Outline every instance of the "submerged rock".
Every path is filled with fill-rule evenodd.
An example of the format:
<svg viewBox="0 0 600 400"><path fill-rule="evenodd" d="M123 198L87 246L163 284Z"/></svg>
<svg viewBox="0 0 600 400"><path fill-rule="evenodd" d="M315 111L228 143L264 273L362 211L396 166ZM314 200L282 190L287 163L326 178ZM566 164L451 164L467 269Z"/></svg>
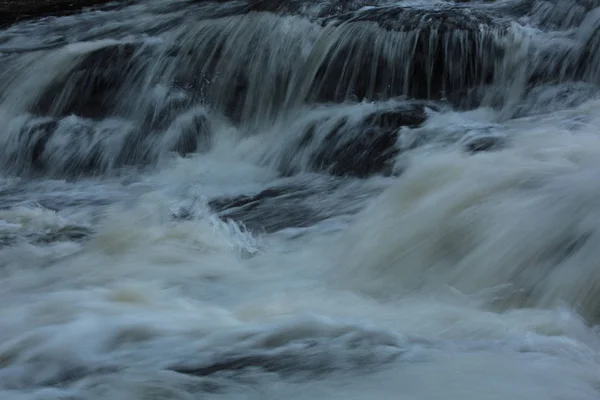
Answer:
<svg viewBox="0 0 600 400"><path fill-rule="evenodd" d="M362 208L364 200L369 196L380 193L383 187L363 187L364 182L353 179L344 179L318 174L307 174L291 178L286 178L284 182L277 183L259 192L242 194L236 196L218 197L209 201L209 207L224 220L233 220L244 225L250 231L261 233L270 233L289 228L300 228L309 227L321 221L338 216L356 213ZM172 216L176 219L184 219L193 217L189 212L183 210Z"/></svg>
<svg viewBox="0 0 600 400"><path fill-rule="evenodd" d="M313 204L311 207L310 198L318 194L321 190L332 191L337 187L338 183L334 183L328 187L318 187L312 188L301 185L289 185L269 188L258 193L226 198L217 198L210 201L209 206L224 220L230 219L243 224L248 230L270 233L291 227L308 227L329 216Z"/></svg>
<svg viewBox="0 0 600 400"><path fill-rule="evenodd" d="M284 332L287 337L279 337L280 333L277 328L273 329L276 334L260 333L264 343L245 349L238 345L236 349L225 352L214 352L207 359L195 361L193 357L185 363L168 368L179 373L200 376L209 376L215 374L237 374L248 369L257 369L289 377L293 376L311 378L317 378L337 370L363 371L367 368L394 362L404 356L408 347L425 346L431 347L435 344L424 341L419 342L413 339L402 340L390 334L382 332L343 328L339 330L342 334L328 332L329 327L320 327L322 332L314 333L312 325L297 326L295 333ZM244 338L246 343L253 341L255 335L249 334Z"/></svg>
<svg viewBox="0 0 600 400"><path fill-rule="evenodd" d="M4 170L21 176L41 174L62 177L72 177L114 172L118 168L128 165L143 165L154 164L162 158L173 152L183 156L193 153L206 151L210 147L211 127L208 117L203 110L191 110L176 117L171 124L160 130L150 131L142 129L134 122L116 119L107 119L96 121L73 116L62 118L32 118L15 129L6 132L4 139L0 144L5 148L0 163Z"/></svg>
<svg viewBox="0 0 600 400"><path fill-rule="evenodd" d="M409 103L375 110L360 120L352 119L347 116L335 116L317 120L308 125L299 139L287 151L288 157L282 160L280 168L285 175L292 175L306 169L318 172L325 172L338 176L349 176L363 178L376 174L391 175L395 157L401 151L396 144L399 129L403 127L414 128L419 126L427 119L426 104Z"/></svg>
<svg viewBox="0 0 600 400"><path fill-rule="evenodd" d="M143 76L142 51L149 50L138 43L122 43L103 47L92 51L79 57L72 65L69 71L61 75L42 91L36 102L31 107L32 113L57 117L61 117L73 114L88 118L101 118L114 115L118 113L123 114L123 110L118 107L120 101L131 96L136 84ZM148 57L147 52L143 56Z"/></svg>
<svg viewBox="0 0 600 400"><path fill-rule="evenodd" d="M487 135L471 138L464 141L464 147L466 151L470 153L474 153L492 151L500 150L504 148L507 144L507 139L502 136L497 136Z"/></svg>

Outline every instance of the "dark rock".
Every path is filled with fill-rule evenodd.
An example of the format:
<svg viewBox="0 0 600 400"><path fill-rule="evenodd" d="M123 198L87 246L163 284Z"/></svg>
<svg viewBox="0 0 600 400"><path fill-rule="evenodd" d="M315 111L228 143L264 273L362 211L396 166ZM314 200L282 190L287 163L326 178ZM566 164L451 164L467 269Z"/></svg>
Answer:
<svg viewBox="0 0 600 400"><path fill-rule="evenodd" d="M249 11L264 11L222 20L198 23L188 34L201 40L185 38L186 48L178 50L175 62L180 66L174 79L178 85L196 93L203 93L202 98L235 122L272 118L283 108L306 104L341 102L352 99L380 100L401 96L422 99L448 99L459 107L470 108L478 106L477 97L463 95L492 82L496 64L503 56L502 46L498 44L498 36L504 34L508 24L480 11L459 7L426 10L407 7L380 7L355 11L369 2L335 2L262 0L249 2ZM321 31L314 25L315 38L308 37L306 28L294 30L281 18L268 13L306 15L325 18ZM297 48L282 48L271 38L282 35Z"/></svg>
<svg viewBox="0 0 600 400"><path fill-rule="evenodd" d="M384 30L398 32L408 32L420 29L435 30L439 33L448 33L456 30L471 31L475 28L492 29L499 26L499 22L486 13L465 7L455 7L433 8L428 9L398 6L377 7L339 16L332 21L338 24L345 22L374 22Z"/></svg>
<svg viewBox="0 0 600 400"><path fill-rule="evenodd" d="M82 11L84 8L95 7L112 3L112 0L79 0L75 1L71 0L0 0L0 27L12 24L20 21L50 16L56 16L72 14ZM116 2L114 6L119 5Z"/></svg>
<svg viewBox="0 0 600 400"><path fill-rule="evenodd" d="M205 101L235 122L274 118L282 108L302 102L309 104L344 101L353 98L375 100L405 95L421 99L448 99L458 106L470 107L479 105L461 94L489 83L493 78L495 63L502 55L494 34L501 34L506 26L484 13L459 7L427 10L404 7L381 7L353 12L347 12L368 3L360 1L348 3L333 0L322 4L331 10L317 15L332 15L314 43L305 39L306 29L291 30L282 18L266 14L254 14L198 22L181 36L180 45L157 49L150 45L132 44L111 45L85 54L67 75L48 87L31 110L34 114L58 117L73 114L88 118L101 118L107 116L129 117L142 98L134 95L148 89L148 81L163 82L186 91L191 95L191 103ZM317 6L318 2L287 2L264 0L250 3L249 8L279 13L296 12L303 13L304 7ZM280 32L298 48L283 47L271 39ZM313 46L310 56L303 50ZM176 73L170 69L177 64ZM316 36L319 28L314 25Z"/></svg>
<svg viewBox="0 0 600 400"><path fill-rule="evenodd" d="M600 4L600 2L589 2L578 0L545 0L534 2L531 12L529 14L536 25L544 29L551 30L563 30L572 28L580 25L587 13Z"/></svg>
<svg viewBox="0 0 600 400"><path fill-rule="evenodd" d="M555 38L542 48L535 50L528 60L529 65L526 70L528 79L527 84L529 89L544 85L559 85L569 82L598 84L600 80L600 54L598 50L600 45L600 9L587 13L585 19L575 35L567 39L563 38Z"/></svg>
<svg viewBox="0 0 600 400"><path fill-rule="evenodd" d="M183 2L166 2L155 11L162 14L182 11L186 12L185 18L179 21L179 26L187 20L202 21L202 20L222 18L226 17L243 15L249 12L249 5L247 0L190 0Z"/></svg>
<svg viewBox="0 0 600 400"><path fill-rule="evenodd" d="M535 51L527 62L529 63L529 68L524 68L523 70L527 77L526 85L529 90L537 86L553 84L558 84L565 81L580 79L584 75L585 63L580 62L581 56L580 48L569 44L556 43L555 45Z"/></svg>
<svg viewBox="0 0 600 400"><path fill-rule="evenodd" d="M182 156L208 150L210 146L211 128L208 118L203 112L188 112L176 118L172 124L165 129L154 131L143 130L133 123L125 121L97 121L70 116L62 119L36 118L25 123L20 130L6 133L15 137L10 146L5 147L2 162L4 170L19 175L40 174L62 177L75 177L110 172L127 165L132 166L152 165L172 151Z"/></svg>
<svg viewBox="0 0 600 400"><path fill-rule="evenodd" d="M266 372L276 373L286 377L296 376L314 379L337 370L363 371L398 360L405 352L396 340L383 333L353 332L350 339L342 340L336 337L331 338L315 336L299 339L295 339L276 347L262 346L246 350L231 351L227 353L215 354L203 362L188 361L183 365L174 366L168 369L184 374L199 376L209 376L215 374L235 375L247 369L259 369ZM283 341L280 337L276 341Z"/></svg>
<svg viewBox="0 0 600 400"><path fill-rule="evenodd" d="M422 124L427 119L426 108L424 104L413 103L374 112L358 122L351 122L349 118L343 117L333 124L330 118L313 122L295 144L287 151L291 156L284 161L280 168L285 175L292 175L307 167L310 171L325 172L338 176L349 176L362 178L377 174L389 175L392 171L395 157L400 151L396 145L398 130L402 127L414 128ZM304 151L310 152L309 165L304 165L295 158Z"/></svg>
<svg viewBox="0 0 600 400"><path fill-rule="evenodd" d="M307 76L301 85L310 88L305 91L307 102L342 101L351 97L373 100L382 99L403 95L420 99L450 99L452 93L492 83L496 64L504 54L498 39L507 29L508 24L479 11L458 7L435 9L420 9L398 6L374 8L338 16L327 23L330 41L322 44L325 54L316 53L308 64L317 66Z"/></svg>
<svg viewBox="0 0 600 400"><path fill-rule="evenodd" d="M288 150L290 155L280 166L285 175L293 175L307 168L311 171L326 172L332 175L348 177L365 177L375 173L390 174L395 156L400 151L396 144L398 130L402 127L416 127L423 123L427 117L424 104L413 103L376 111L368 115L357 123L351 123L347 117L325 124L319 120L308 126ZM311 177L310 184L293 182L305 175L297 175L290 184L280 185L266 189L258 193L213 199L208 204L222 219L231 219L242 223L249 229L270 233L289 227L308 227L322 220L356 210L345 210L340 208L337 202L330 204L322 200L324 195L336 198L332 194L339 190L344 190L345 185L353 181L320 175L322 182ZM354 196L362 196L357 190L353 189L344 194L346 204L350 205ZM185 208L176 214L174 218L183 219L193 217ZM309 151L309 165L303 165L302 151ZM333 127L328 131L321 130L322 126Z"/></svg>
<svg viewBox="0 0 600 400"><path fill-rule="evenodd" d="M13 173L35 172L43 170L43 164L42 157L46 144L50 139L57 127L57 121L49 119L38 118L27 122L17 132L7 132L6 134L16 136L11 146L6 146L3 150L2 165L4 170Z"/></svg>
<svg viewBox="0 0 600 400"><path fill-rule="evenodd" d="M207 151L210 146L211 130L209 122L206 116L202 115L195 115L177 127L178 134L176 140L170 147L171 151L175 152L182 156L201 151Z"/></svg>
<svg viewBox="0 0 600 400"><path fill-rule="evenodd" d="M517 118L528 116L545 114L576 107L598 95L599 89L597 85L580 82L567 82L562 84L556 84L534 87L527 93L522 102L515 111L512 117Z"/></svg>
<svg viewBox="0 0 600 400"><path fill-rule="evenodd" d="M364 124L370 126L376 126L386 130L396 130L401 127L409 127L413 128L419 126L427 119L426 108L437 109L436 105L432 103L410 103L404 106L400 106L387 110L378 111L371 114L364 120Z"/></svg>
<svg viewBox="0 0 600 400"><path fill-rule="evenodd" d="M465 150L471 153L494 151L503 149L506 145L506 138L499 136L479 136L466 141L464 145Z"/></svg>
<svg viewBox="0 0 600 400"><path fill-rule="evenodd" d="M579 36L582 41L582 47L576 60L576 69L575 76L589 82L598 83L600 80L600 7L593 12L590 13L582 25Z"/></svg>
<svg viewBox="0 0 600 400"><path fill-rule="evenodd" d="M364 200L370 196L378 194L382 188L365 188L360 181L353 179L342 179L324 175L304 174L293 178L286 178L285 182L281 182L257 193L215 198L209 201L209 205L223 220L233 220L244 225L248 230L261 233L271 233L287 228L299 228L308 227L326 219L357 212L362 208ZM177 219L193 217L187 208L181 210L173 217Z"/></svg>
<svg viewBox="0 0 600 400"><path fill-rule="evenodd" d="M79 241L86 239L93 234L93 230L87 227L79 226L67 226L62 228L61 228L56 231L50 232L37 239L36 243L44 244L53 243L62 241L66 241L70 242Z"/></svg>
<svg viewBox="0 0 600 400"><path fill-rule="evenodd" d="M374 6L382 3L375 0L250 0L247 9L248 11L269 12L281 14L299 15L310 18L325 18L359 10L360 8L368 6Z"/></svg>
<svg viewBox="0 0 600 400"><path fill-rule="evenodd" d="M121 150L114 166L133 165L150 165L155 163L165 154L171 152L184 156L194 153L207 151L210 147L212 131L208 118L204 113L187 112L175 119L169 127L159 130L152 130L136 129L130 132L125 139Z"/></svg>
<svg viewBox="0 0 600 400"><path fill-rule="evenodd" d="M269 198L279 197L295 190L299 190L300 188L281 187L275 188L266 189L253 196L244 195L232 198L216 199L209 202L209 205L217 212L221 212L228 209L240 207Z"/></svg>
<svg viewBox="0 0 600 400"><path fill-rule="evenodd" d="M259 231L267 233L275 232L288 227L308 227L323 219L327 218L327 215L312 207L307 199L316 194L324 188L311 188L300 185L288 185L286 186L270 188L253 195L243 195L230 198L218 198L210 201L209 206L224 220L230 219L244 224L246 228L252 231ZM326 189L333 190L334 186Z"/></svg>
<svg viewBox="0 0 600 400"><path fill-rule="evenodd" d="M324 170L334 175L342 176L347 175L361 177L366 177L379 172L386 174L391 173L391 166L393 158L399 153L395 145L397 136L394 130L367 125L360 127L361 133L357 136L349 139L344 137L350 131L358 128L350 126L346 120L342 120L326 137L319 150L312 158L312 168L316 170Z"/></svg>
<svg viewBox="0 0 600 400"><path fill-rule="evenodd" d="M302 374L313 379L336 370L333 356L324 354L313 355L311 360L302 360L302 357L296 354L284 354L273 355L266 354L232 357L228 357L224 360L215 362L209 365L194 366L188 367L172 367L170 370L183 374L197 376L210 376L216 374L238 374L248 369L259 369L266 372L276 373L286 377ZM333 360L327 360L328 355Z"/></svg>
<svg viewBox="0 0 600 400"><path fill-rule="evenodd" d="M250 367L259 368L271 372L276 372L289 368L289 365L285 365L284 360L278 361L272 357L264 355L257 355L255 356L241 356L237 358L232 358L228 360L219 361L209 365L192 367L174 367L170 369L179 373L197 376L206 376L221 372L233 372L242 370Z"/></svg>
<svg viewBox="0 0 600 400"><path fill-rule="evenodd" d="M124 89L134 90L136 73L143 67L136 58L143 49L139 44L118 44L104 47L84 55L63 78L50 84L39 97L32 107L31 112L35 114L61 117L73 114L87 118L102 118L124 112L117 106L121 93Z"/></svg>
<svg viewBox="0 0 600 400"><path fill-rule="evenodd" d="M501 15L516 18L526 18L527 23L545 30L565 30L579 26L589 12L600 5L600 0L514 0L506 2L498 2L482 9L486 10L497 15Z"/></svg>
<svg viewBox="0 0 600 400"><path fill-rule="evenodd" d="M189 91L195 98L208 104L213 110L217 110L234 122L241 123L259 119L268 119L274 117L280 110L288 94L292 77L301 70L304 57L299 50L308 44L301 35L304 31L288 24L280 17L267 14L249 14L247 15L199 22L183 35L184 46L173 61L178 67L173 80L176 86ZM282 45L281 35L286 35L290 44Z"/></svg>

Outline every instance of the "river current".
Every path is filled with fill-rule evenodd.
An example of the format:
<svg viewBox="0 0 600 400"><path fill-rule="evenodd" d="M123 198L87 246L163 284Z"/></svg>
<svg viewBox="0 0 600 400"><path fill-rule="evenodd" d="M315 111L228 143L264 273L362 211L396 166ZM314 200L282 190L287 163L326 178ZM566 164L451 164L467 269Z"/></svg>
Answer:
<svg viewBox="0 0 600 400"><path fill-rule="evenodd" d="M71 15L37 18L0 29L0 394L1 400L200 399L598 400L600 396L600 111L600 3L595 0L503 0L480 2L333 0L150 0L117 3Z"/></svg>

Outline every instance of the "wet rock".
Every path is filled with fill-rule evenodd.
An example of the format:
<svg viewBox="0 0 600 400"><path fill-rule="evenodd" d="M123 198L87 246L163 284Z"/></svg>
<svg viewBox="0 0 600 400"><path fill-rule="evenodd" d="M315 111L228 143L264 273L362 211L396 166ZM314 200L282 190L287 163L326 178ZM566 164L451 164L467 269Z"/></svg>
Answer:
<svg viewBox="0 0 600 400"><path fill-rule="evenodd" d="M491 82L495 63L501 52L493 38L505 28L499 21L479 11L456 7L428 10L394 6L359 9L371 3L364 1L296 1L254 0L249 3L248 11L268 11L238 16L197 21L178 37L178 44L167 49L132 43L109 45L82 55L70 71L46 88L30 111L35 114L62 117L72 114L97 120L107 116L130 118L150 82L162 82L190 93L193 102L205 101L235 122L244 123L251 120L274 118L283 107L303 103L341 102L351 98L375 100L404 95L421 99L447 98L460 107L470 108L479 105L461 93ZM308 15L315 6L316 17L326 18L325 27L299 19L292 24L286 17L271 14L299 13ZM204 7L219 7L222 2L194 2Z"/></svg>
<svg viewBox="0 0 600 400"><path fill-rule="evenodd" d="M528 66L521 71L526 75L526 83L527 91L539 86L552 85L567 81L580 80L585 73L586 64L580 61L581 57L580 47L573 46L573 43L565 43L557 42L545 48L535 50L531 56Z"/></svg>
<svg viewBox="0 0 600 400"><path fill-rule="evenodd" d="M248 11L248 0L189 0L185 2L166 2L156 11L162 14L179 11L186 11L186 18L179 21L179 25L185 23L185 19L190 18L196 21L200 21L208 19L214 19L246 14Z"/></svg>
<svg viewBox="0 0 600 400"><path fill-rule="evenodd" d="M375 7L340 16L334 19L334 23L350 22L354 23L364 21L373 22L385 30L389 31L400 32L414 31L418 29L436 30L440 33L446 33L456 30L471 31L476 28L489 29L500 25L498 21L488 14L477 10L463 7L448 7L427 9L399 6Z"/></svg>
<svg viewBox="0 0 600 400"><path fill-rule="evenodd" d="M168 153L176 153L182 157L194 153L207 151L211 144L212 130L207 114L192 112L183 113L176 118L167 129L155 130L134 129L127 135L119 152L114 166L119 167L125 165L151 165L155 163ZM107 153L111 150L107 148Z"/></svg>
<svg viewBox="0 0 600 400"><path fill-rule="evenodd" d="M2 161L2 166L5 171L18 174L25 173L33 173L43 170L42 156L45 149L46 144L51 138L57 127L57 121L46 118L35 118L23 124L19 129L12 132L6 132L6 136L11 136L14 138L3 143L4 145Z"/></svg>
<svg viewBox="0 0 600 400"><path fill-rule="evenodd" d="M303 69L303 63L310 48L310 38L318 33L319 27L305 20L294 20L269 13L249 13L242 16L203 21L193 26L185 35L184 47L175 61L179 67L174 78L178 86L185 88L236 123L242 123L273 118L283 107L290 93L290 85L293 80Z"/></svg>
<svg viewBox="0 0 600 400"><path fill-rule="evenodd" d="M36 243L45 244L53 243L62 241L66 241L73 242L82 241L86 239L93 234L93 230L91 228L80 226L68 226L61 228L56 231L48 233L36 239Z"/></svg>
<svg viewBox="0 0 600 400"><path fill-rule="evenodd" d="M521 103L515 111L513 117L517 118L535 115L539 115L576 107L598 95L599 87L594 84L588 84L581 82L565 82L567 83L540 86L532 88L526 95Z"/></svg>
<svg viewBox="0 0 600 400"><path fill-rule="evenodd" d="M210 147L211 131L210 124L207 117L204 115L194 115L176 124L177 135L173 143L169 146L172 151L177 153L182 156L185 156L192 153L207 151Z"/></svg>
<svg viewBox="0 0 600 400"><path fill-rule="evenodd" d="M530 18L542 28L550 30L566 30L559 34L553 32L538 35L544 40L537 40L531 47L527 63L523 68L528 80L527 85L529 89L543 85L560 85L569 82L583 82L597 84L600 78L600 54L598 50L600 43L600 8L596 8L600 3L595 1L571 0L558 0L548 2L548 9L535 11ZM557 19L552 23L543 21L544 17ZM573 14L576 10L580 10L578 15Z"/></svg>
<svg viewBox="0 0 600 400"><path fill-rule="evenodd" d="M461 94L492 81L495 63L502 53L495 40L506 26L482 12L458 7L428 10L405 7L379 7L353 11L368 3L360 1L350 2L282 2L266 0L250 2L250 10L263 10L275 13L305 13L308 7L326 7L315 15L329 16L322 29L319 25L299 20L290 25L286 17L264 13L252 13L241 16L205 20L195 23L176 46L164 49L153 49L151 45L125 44L107 46L84 55L72 71L47 88L33 108L33 113L58 117L73 114L88 118L108 116L128 117L128 113L141 99L132 95L147 90L147 80L162 81L189 92L195 101L205 101L235 122L274 118L282 107L304 103L342 102L351 98L377 100L403 95L421 99L448 99L459 106L467 108L479 105Z"/></svg>
<svg viewBox="0 0 600 400"><path fill-rule="evenodd" d="M4 170L21 176L42 174L50 176L65 177L74 177L114 172L124 166L135 166L152 165L171 153L176 153L183 157L191 153L207 151L210 146L211 128L207 115L201 112L189 112L178 116L172 124L165 129L154 131L143 130L131 121L109 119L97 121L72 116L58 119L44 118L34 118L26 123L18 130L6 133L9 137L5 143L4 155L1 159Z"/></svg>
<svg viewBox="0 0 600 400"><path fill-rule="evenodd" d="M381 5L382 1L372 0L293 0L289 1L283 0L250 0L247 9L249 11L270 12L284 14L298 15L310 18L324 18L359 10L363 7Z"/></svg>
<svg viewBox="0 0 600 400"><path fill-rule="evenodd" d="M403 127L414 128L422 124L427 119L426 104L413 103L404 105L398 105L393 108L379 110L374 112L358 122L347 117L343 117L332 124L331 118L317 121L308 126L306 130L297 143L292 146L287 152L293 156L283 161L280 168L285 175L292 175L306 168L312 171L325 172L337 176L348 176L362 178L376 174L391 175L395 157L400 151L396 144L398 136L398 130ZM302 160L306 160L305 153L308 153L308 165L304 165Z"/></svg>
<svg viewBox="0 0 600 400"><path fill-rule="evenodd" d="M312 158L312 168L316 170L324 170L334 175L342 176L347 175L361 177L367 177L379 172L386 174L390 174L392 160L399 153L395 146L396 136L395 130L366 125L357 129L351 126L343 119L327 136L321 147ZM360 129L361 133L357 136L348 140L343 137L349 130Z"/></svg>
<svg viewBox="0 0 600 400"><path fill-rule="evenodd" d="M302 356L291 354L272 355L266 354L262 355L258 354L248 356L228 357L224 360L213 363L209 365L205 365L194 367L174 367L170 370L183 374L198 376L209 376L217 374L223 374L227 375L243 373L246 370L251 369L274 373L287 377L301 374L311 378L315 378L331 372L335 370L334 360L327 360L325 354L316 355L312 360L302 360Z"/></svg>
<svg viewBox="0 0 600 400"><path fill-rule="evenodd" d="M232 220L242 224L250 231L262 233L270 233L289 228L302 228L311 226L326 219L357 212L362 208L364 199L371 195L377 195L383 188L366 188L362 186L363 182L355 179L344 179L318 174L305 174L291 178L285 180L257 193L250 193L211 199L208 206L224 220ZM185 219L194 217L185 209L172 216L177 219Z"/></svg>
<svg viewBox="0 0 600 400"><path fill-rule="evenodd" d="M498 15L507 16L518 19L526 19L526 23L545 30L565 30L579 26L589 12L600 5L600 1L596 0L515 0L506 2L498 2L498 4L493 4L484 9Z"/></svg>
<svg viewBox="0 0 600 400"><path fill-rule="evenodd" d="M327 215L311 205L309 199L323 189L307 187L303 185L287 185L267 189L255 194L213 199L209 202L209 206L224 220L233 220L243 224L248 230L270 233L291 227L308 227L326 218ZM336 185L325 189L329 191L334 189Z"/></svg>
<svg viewBox="0 0 600 400"><path fill-rule="evenodd" d="M577 57L570 57L569 61L573 62L574 58L576 63L576 68L575 77L590 82L597 84L600 80L600 8L588 13L586 20L580 26L578 37L582 43L580 51L578 52Z"/></svg>
<svg viewBox="0 0 600 400"><path fill-rule="evenodd" d="M369 2L339 2L295 1L289 2L263 0L250 2L249 10L263 12L197 24L190 32L203 40L188 41L192 45L178 51L176 83L196 93L203 93L210 104L235 122L243 122L257 118L272 118L280 109L290 105L341 102L351 99L381 100L401 96L422 99L447 99L464 109L479 106L475 96L462 95L493 81L496 62L504 55L497 39L507 30L508 24L480 11L456 7L429 10L395 6L359 9ZM309 19L322 18L319 24L298 20L290 22L289 18L278 14L306 15ZM287 41L293 44L294 48L280 46Z"/></svg>
<svg viewBox="0 0 600 400"><path fill-rule="evenodd" d="M537 88L547 86L559 86L567 84L575 85L590 84L597 85L600 80L600 52L598 51L600 43L600 11L588 13L588 18L578 30L577 34L567 38L562 37L554 38L550 36L549 43L543 47L532 51L528 65L525 69L527 76L527 94L535 92Z"/></svg>
<svg viewBox="0 0 600 400"><path fill-rule="evenodd" d="M112 2L112 0L80 0L76 1L70 0L0 0L0 27L12 24L20 21L50 16L56 16L72 14L79 12L85 8L93 7L107 4Z"/></svg>
<svg viewBox="0 0 600 400"><path fill-rule="evenodd" d="M264 190L255 195L242 195L237 197L229 198L215 199L209 202L209 205L217 212L221 212L228 209L246 206L246 205L254 203L270 198L280 197L291 192L301 190L301 188L287 187L281 187L277 188L272 188Z"/></svg>
<svg viewBox="0 0 600 400"><path fill-rule="evenodd" d="M110 45L90 52L82 56L80 60L74 64L71 70L62 77L56 80L46 88L32 107L31 112L35 114L62 117L73 114L87 118L101 118L113 115L123 114L118 102L135 90L136 78L139 82L141 77L138 73L144 67L141 53L144 49L140 44L124 43L125 44Z"/></svg>
<svg viewBox="0 0 600 400"><path fill-rule="evenodd" d="M551 30L563 30L572 28L580 25L587 13L600 4L600 2L592 1L570 0L546 0L533 2L532 10L529 14L536 25L544 29Z"/></svg>
<svg viewBox="0 0 600 400"><path fill-rule="evenodd" d="M223 374L227 375L238 374L248 369L260 370L279 374L285 377L296 376L308 378L317 378L333 371L340 370L364 371L369 368L395 361L402 357L406 350L396 339L383 333L359 332L352 332L347 339L321 337L315 336L304 339L296 339L275 347L262 346L244 351L233 351L223 354L212 354L210 359L200 362L189 362L184 365L174 366L168 369L181 373L198 376L209 376L215 374Z"/></svg>
<svg viewBox="0 0 600 400"><path fill-rule="evenodd" d="M465 141L464 146L465 150L470 153L486 152L491 151L495 151L503 149L507 144L506 138L502 136L480 136Z"/></svg>
<svg viewBox="0 0 600 400"><path fill-rule="evenodd" d="M449 7L438 9L421 9L395 6L372 8L335 17L326 24L329 34L322 44L324 50L320 53L316 52L308 64L318 66L306 77L312 82L303 84L311 88L306 91L307 102L342 101L351 97L373 100L404 95L420 99L452 99L452 93L492 83L496 63L503 57L503 50L498 38L506 32L508 24L482 12L461 7ZM460 99L453 96L458 102L457 106L461 106Z"/></svg>

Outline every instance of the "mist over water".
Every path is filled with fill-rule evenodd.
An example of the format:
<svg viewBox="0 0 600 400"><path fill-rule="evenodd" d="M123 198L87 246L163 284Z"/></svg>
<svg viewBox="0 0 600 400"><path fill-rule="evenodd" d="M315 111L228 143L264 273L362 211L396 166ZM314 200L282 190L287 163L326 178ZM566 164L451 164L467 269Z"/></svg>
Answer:
<svg viewBox="0 0 600 400"><path fill-rule="evenodd" d="M361 0L242 0L218 1L152 0L116 3L72 15L29 20L1 28L0 37L0 399L212 399L595 400L600 398L600 191L596 181L600 172L599 3L576 0L464 2Z"/></svg>

